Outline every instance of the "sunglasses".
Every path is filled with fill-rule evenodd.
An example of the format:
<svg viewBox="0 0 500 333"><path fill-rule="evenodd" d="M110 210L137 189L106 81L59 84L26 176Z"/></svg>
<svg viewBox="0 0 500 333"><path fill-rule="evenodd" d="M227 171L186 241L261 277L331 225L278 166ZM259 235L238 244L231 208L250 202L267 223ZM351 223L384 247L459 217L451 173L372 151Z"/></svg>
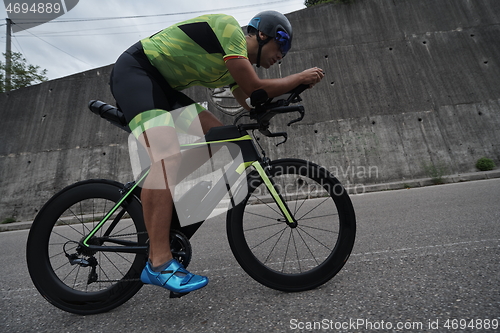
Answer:
<svg viewBox="0 0 500 333"><path fill-rule="evenodd" d="M278 45L283 56L284 57L290 49L291 47L291 41L289 35L284 31L277 31L277 33L275 39Z"/></svg>

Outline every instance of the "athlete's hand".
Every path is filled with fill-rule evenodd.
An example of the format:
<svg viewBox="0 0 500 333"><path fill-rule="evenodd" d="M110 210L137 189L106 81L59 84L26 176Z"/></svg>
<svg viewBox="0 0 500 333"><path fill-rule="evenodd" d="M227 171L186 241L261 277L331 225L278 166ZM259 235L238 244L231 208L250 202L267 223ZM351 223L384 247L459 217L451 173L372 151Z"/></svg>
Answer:
<svg viewBox="0 0 500 333"><path fill-rule="evenodd" d="M304 71L301 73L303 82L301 83L309 85L310 88L314 87L313 86L321 81L325 75L322 69L317 67L313 67Z"/></svg>

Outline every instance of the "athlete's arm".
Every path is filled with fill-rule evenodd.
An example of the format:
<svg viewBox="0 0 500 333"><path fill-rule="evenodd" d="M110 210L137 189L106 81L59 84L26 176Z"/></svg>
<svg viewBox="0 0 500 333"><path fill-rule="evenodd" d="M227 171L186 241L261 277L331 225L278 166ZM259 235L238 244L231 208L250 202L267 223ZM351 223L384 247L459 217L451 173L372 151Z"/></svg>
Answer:
<svg viewBox="0 0 500 333"><path fill-rule="evenodd" d="M283 78L271 79L260 79L256 73L251 63L247 59L241 58L231 59L226 62L226 65L231 75L241 89L243 93L249 96L256 90L263 89L266 91L269 97L276 97L288 92L294 88L301 84L306 84L312 87L322 79L324 75L322 70L316 67L308 69L302 72L291 75Z"/></svg>
<svg viewBox="0 0 500 333"><path fill-rule="evenodd" d="M247 110L250 110L251 108L246 102L247 97L248 99L248 95L244 93L242 89L239 86L235 88L232 93L236 100L241 106Z"/></svg>

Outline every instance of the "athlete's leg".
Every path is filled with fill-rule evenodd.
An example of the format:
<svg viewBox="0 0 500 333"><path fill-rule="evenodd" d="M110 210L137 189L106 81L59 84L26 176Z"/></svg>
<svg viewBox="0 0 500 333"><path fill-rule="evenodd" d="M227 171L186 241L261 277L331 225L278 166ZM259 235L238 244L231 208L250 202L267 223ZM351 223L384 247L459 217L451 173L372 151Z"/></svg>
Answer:
<svg viewBox="0 0 500 333"><path fill-rule="evenodd" d="M144 54L140 42L122 54L115 64L110 83L112 92L119 106L124 113L134 134L148 151L152 163L150 172L143 185L141 196L144 218L150 241L150 260L154 266L165 264L172 255L170 250L169 237L173 208L172 194L170 190L175 184L175 176L179 161L179 146L173 120L167 111L174 110L177 96L174 91L151 64ZM158 278L154 278L151 283L157 284ZM150 264L144 270L149 272ZM150 120L149 124L145 124L145 120Z"/></svg>
<svg viewBox="0 0 500 333"><path fill-rule="evenodd" d="M148 150L152 162L150 173L145 181L141 195L143 206L146 227L150 236L150 251L149 255L153 266L158 266L173 258L168 241L169 237L171 218L173 211L173 196L182 156L183 173L188 175L207 161L199 156L204 156L195 150L191 150L181 155L177 138L177 131L174 127L162 126L149 129L140 136L139 140ZM200 126L195 122L190 126L189 133L198 136L202 136L207 133L210 128L223 125L211 112L205 110L198 115L202 133L200 133Z"/></svg>
<svg viewBox="0 0 500 333"><path fill-rule="evenodd" d="M137 119L134 133L141 143L148 151L152 163L150 171L143 185L141 196L144 218L150 241L150 250L149 257L151 264L147 265L140 279L148 283L159 284L173 290L170 280L176 280L190 291L204 286L209 281L205 277L195 276L184 270L180 275L173 273L171 278L159 273L153 272L155 266L161 270L179 270L177 266L169 261L172 257L169 241L169 236L173 210L173 195L181 158L175 125L175 119L171 119L173 124L162 123L158 127L157 120L167 117L161 114L162 110L173 110L183 106L193 105L193 101L183 94L173 90L168 85L154 69L148 68L149 61L144 58L139 48L131 49L115 65L112 81L112 91L114 96L129 122L133 123ZM207 111L202 111L197 106L195 114L198 121L198 133L192 133L201 136L214 126L221 126L220 122ZM148 119L152 119L152 126L145 126L142 116ZM196 132L196 126L193 122L188 131ZM154 112L148 114L148 111L158 111L160 115L156 116ZM187 279L180 279L184 274Z"/></svg>
<svg viewBox="0 0 500 333"><path fill-rule="evenodd" d="M143 146L147 149L152 162L150 171L143 185L141 193L141 199L143 206L143 211L146 228L148 232L150 243L150 248L149 257L153 266L158 266L172 259L169 242L170 228L173 210L173 195L176 182L176 177L181 157L175 127L163 126L147 129L144 133L140 135L139 140Z"/></svg>
<svg viewBox="0 0 500 333"><path fill-rule="evenodd" d="M202 147L189 149L182 152L182 159L181 166L178 173L178 180L179 182L191 174L205 163L217 152L219 148L203 146ZM222 124L212 113L207 110L203 110L197 115L197 119L193 120L190 126L184 131L191 135L201 137L200 141L204 141L203 136L213 127L223 126Z"/></svg>
<svg viewBox="0 0 500 333"><path fill-rule="evenodd" d="M200 125L201 123L201 127L202 133L200 133L200 126L196 125L193 123L190 127L188 131L189 131L189 133L200 137L206 134L212 127L216 127L221 126L223 125L218 118L214 116L211 112L207 110L204 110L198 114L199 120Z"/></svg>

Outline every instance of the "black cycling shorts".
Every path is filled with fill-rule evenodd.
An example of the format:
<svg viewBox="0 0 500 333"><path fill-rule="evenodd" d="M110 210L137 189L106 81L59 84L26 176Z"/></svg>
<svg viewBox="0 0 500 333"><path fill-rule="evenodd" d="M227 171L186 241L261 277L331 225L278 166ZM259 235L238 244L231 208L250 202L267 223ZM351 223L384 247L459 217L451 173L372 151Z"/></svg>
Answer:
<svg viewBox="0 0 500 333"><path fill-rule="evenodd" d="M155 114L162 111L170 111L195 104L193 100L181 92L172 88L156 68L152 65L143 51L142 45L139 41L123 53L116 62L112 71L110 81L111 91L116 101L118 107L124 114L125 118L128 123L136 123L138 118L137 116L146 112L150 112L150 115L146 117L151 119L151 110ZM203 110L197 103L194 110L190 110L190 114L198 114Z"/></svg>

